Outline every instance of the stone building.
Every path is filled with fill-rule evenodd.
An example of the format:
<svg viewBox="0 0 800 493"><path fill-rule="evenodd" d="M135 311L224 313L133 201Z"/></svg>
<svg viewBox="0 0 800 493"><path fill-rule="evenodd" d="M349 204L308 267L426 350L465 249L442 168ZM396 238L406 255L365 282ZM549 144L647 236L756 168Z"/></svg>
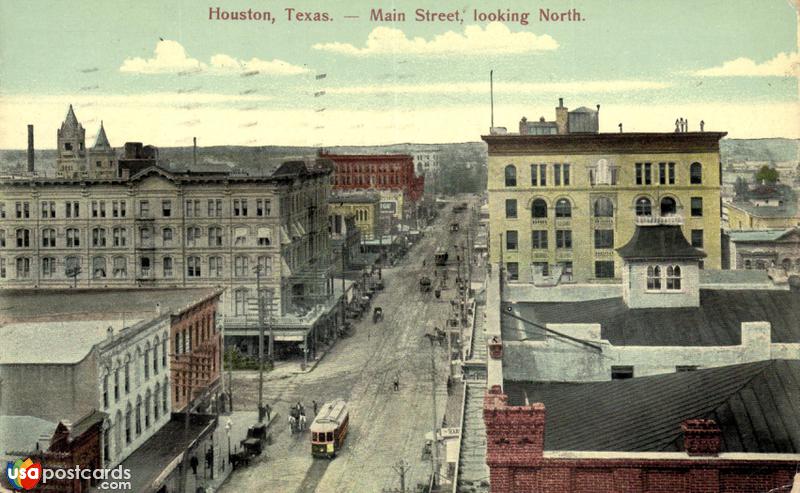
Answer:
<svg viewBox="0 0 800 493"><path fill-rule="evenodd" d="M106 179L114 177L117 171L116 162L116 153L109 143L102 121L94 145L87 150L85 139L85 130L78 120L71 104L65 119L57 133L57 150L58 154L56 166L57 177L70 178L102 178Z"/></svg>
<svg viewBox="0 0 800 493"><path fill-rule="evenodd" d="M798 198L796 192L787 186L777 185L760 185L750 190L746 197L737 198L724 204L724 211L727 229L732 231L743 230L783 229L800 226L800 208L798 208Z"/></svg>
<svg viewBox="0 0 800 493"><path fill-rule="evenodd" d="M752 230L730 231L726 236L730 246L730 269L751 269L766 270L776 268L782 269L787 276L800 275L800 227L786 229Z"/></svg>
<svg viewBox="0 0 800 493"><path fill-rule="evenodd" d="M380 198L377 194L365 192L355 193L344 193L340 192L331 195L328 202L331 231L333 235L341 235L344 231L346 217L354 217L355 225L359 230L363 238L368 239L375 238L380 230Z"/></svg>
<svg viewBox="0 0 800 493"><path fill-rule="evenodd" d="M521 123L521 134L495 133L481 137L488 145L488 187L491 231L489 250L491 263L503 262L509 280L547 284L570 280L576 282L619 282L622 275L620 258L614 249L630 240L637 223L664 218L679 226L695 247L704 249L706 268L719 269L721 264L720 229L720 173L719 140L727 134L720 132L630 133L598 133L597 111L586 108L569 112L562 102L556 110L557 119L542 132Z"/></svg>

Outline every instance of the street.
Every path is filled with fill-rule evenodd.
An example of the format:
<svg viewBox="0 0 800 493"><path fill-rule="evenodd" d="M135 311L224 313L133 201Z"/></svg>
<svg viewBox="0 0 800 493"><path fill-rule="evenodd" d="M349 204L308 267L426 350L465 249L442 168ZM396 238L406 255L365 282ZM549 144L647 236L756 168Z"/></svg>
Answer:
<svg viewBox="0 0 800 493"><path fill-rule="evenodd" d="M406 475L406 489L413 491L419 482L427 484L431 471L430 460L421 458L426 435L433 427L431 395L431 344L425 334L434 332L434 327L443 328L452 311L451 302L457 292L454 287L457 270L456 250L451 247L447 288L437 300L433 292L420 293L419 280L424 273L434 279L433 253L437 247L465 242L468 211L454 216L448 205L426 234L395 266L382 269L386 288L373 299L372 307L382 307L385 319L373 325L371 315L356 322L353 336L338 341L314 370L308 373L272 372L266 375L264 391L267 401L280 416L273 426L273 444L267 447L260 460L235 472L221 490L225 492L261 491L280 492L377 492L385 488L400 488L399 478L393 467L402 458L410 465ZM350 414L350 430L341 454L333 460L311 458L309 431L292 435L288 426L288 408L299 401L305 406L312 422L312 399L321 404L333 398L344 398L348 403ZM237 410L256 409L258 377L256 372L236 372L234 379L234 405ZM441 424L447 398L446 382L447 378L446 349L437 342L434 347L436 364L437 426ZM451 222L460 222L462 229L454 234L448 230ZM400 391L393 390L394 376L399 376Z"/></svg>

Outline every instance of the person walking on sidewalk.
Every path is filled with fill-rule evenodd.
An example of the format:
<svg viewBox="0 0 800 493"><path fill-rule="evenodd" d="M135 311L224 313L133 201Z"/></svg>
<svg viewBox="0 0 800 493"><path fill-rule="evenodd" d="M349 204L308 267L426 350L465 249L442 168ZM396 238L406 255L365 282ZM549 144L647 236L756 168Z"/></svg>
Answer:
<svg viewBox="0 0 800 493"><path fill-rule="evenodd" d="M317 414L318 408L318 402L317 404L316 400L312 400L314 416L318 415Z"/></svg>

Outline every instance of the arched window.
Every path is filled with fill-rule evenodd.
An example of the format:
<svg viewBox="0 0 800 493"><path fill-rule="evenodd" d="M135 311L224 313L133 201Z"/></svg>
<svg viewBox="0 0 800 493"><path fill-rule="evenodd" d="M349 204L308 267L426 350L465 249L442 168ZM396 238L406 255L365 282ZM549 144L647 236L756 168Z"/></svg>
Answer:
<svg viewBox="0 0 800 493"><path fill-rule="evenodd" d="M114 434L115 456L117 456L121 453L122 445L122 437L123 421L122 412L119 410L117 410L115 420L113 424L114 430Z"/></svg>
<svg viewBox="0 0 800 493"><path fill-rule="evenodd" d="M43 248L51 248L56 246L56 233L55 229L50 228L46 228L42 230L42 241L41 243Z"/></svg>
<svg viewBox="0 0 800 493"><path fill-rule="evenodd" d="M546 202L542 199L535 199L532 204L532 218L547 218L547 206Z"/></svg>
<svg viewBox="0 0 800 493"><path fill-rule="evenodd" d="M666 272L667 276L666 281L666 290L681 290L681 270L680 266L668 266Z"/></svg>
<svg viewBox="0 0 800 493"><path fill-rule="evenodd" d="M515 166L510 164L505 167L505 186L510 187L517 185L517 175Z"/></svg>
<svg viewBox="0 0 800 493"><path fill-rule="evenodd" d="M137 396L135 411L135 430L137 438L142 432L142 401L141 396Z"/></svg>
<svg viewBox="0 0 800 493"><path fill-rule="evenodd" d="M16 242L17 248L22 248L30 246L30 230L26 229L16 229Z"/></svg>
<svg viewBox="0 0 800 493"><path fill-rule="evenodd" d="M788 258L784 258L781 264L783 269L787 272L791 270L791 260Z"/></svg>
<svg viewBox="0 0 800 493"><path fill-rule="evenodd" d="M148 389L145 396L144 405L144 425L145 429L149 429L151 424L151 403L152 405L151 391Z"/></svg>
<svg viewBox="0 0 800 493"><path fill-rule="evenodd" d="M571 217L571 204L569 200L565 198L561 198L556 202L555 211L555 216L558 218L567 218Z"/></svg>
<svg viewBox="0 0 800 493"><path fill-rule="evenodd" d="M604 197L599 197L594 203L593 211L595 217L613 217L614 213L613 203L610 198Z"/></svg>
<svg viewBox="0 0 800 493"><path fill-rule="evenodd" d="M744 268L747 270L751 270L752 268L752 264L750 259L746 259L744 262Z"/></svg>
<svg viewBox="0 0 800 493"><path fill-rule="evenodd" d="M635 205L635 210L636 216L652 216L652 204L649 198L644 197L640 197L642 198L637 199Z"/></svg>
<svg viewBox="0 0 800 493"><path fill-rule="evenodd" d="M159 406L160 391L161 387L159 382L156 382L155 387L154 385L153 400L154 423L158 421L160 417L160 404Z"/></svg>
<svg viewBox="0 0 800 493"><path fill-rule="evenodd" d="M165 379L162 389L162 410L164 414L168 414L168 409L169 401L168 403L169 384L169 380Z"/></svg>
<svg viewBox="0 0 800 493"><path fill-rule="evenodd" d="M98 279L106 278L106 261L105 257L94 257L92 260L92 268L93 278Z"/></svg>
<svg viewBox="0 0 800 493"><path fill-rule="evenodd" d="M125 416L125 443L130 444L132 440L131 426L132 410L131 404L127 403L126 411Z"/></svg>
<svg viewBox="0 0 800 493"><path fill-rule="evenodd" d="M661 290L661 270L660 266L651 266L653 265L647 267L647 290Z"/></svg>
<svg viewBox="0 0 800 493"><path fill-rule="evenodd" d="M693 162L690 167L690 184L702 184L702 165L698 162Z"/></svg>
<svg viewBox="0 0 800 493"><path fill-rule="evenodd" d="M660 203L660 212L661 216L666 216L675 215L677 212L677 204L674 198L668 197L663 197Z"/></svg>

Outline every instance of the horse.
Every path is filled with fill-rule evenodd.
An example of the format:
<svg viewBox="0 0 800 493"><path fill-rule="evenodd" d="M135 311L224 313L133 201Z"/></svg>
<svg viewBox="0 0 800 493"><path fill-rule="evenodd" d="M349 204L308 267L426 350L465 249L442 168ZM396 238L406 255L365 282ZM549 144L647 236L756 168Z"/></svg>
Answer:
<svg viewBox="0 0 800 493"><path fill-rule="evenodd" d="M293 415L290 414L289 418L290 432L293 433L295 432L297 420L296 419Z"/></svg>

